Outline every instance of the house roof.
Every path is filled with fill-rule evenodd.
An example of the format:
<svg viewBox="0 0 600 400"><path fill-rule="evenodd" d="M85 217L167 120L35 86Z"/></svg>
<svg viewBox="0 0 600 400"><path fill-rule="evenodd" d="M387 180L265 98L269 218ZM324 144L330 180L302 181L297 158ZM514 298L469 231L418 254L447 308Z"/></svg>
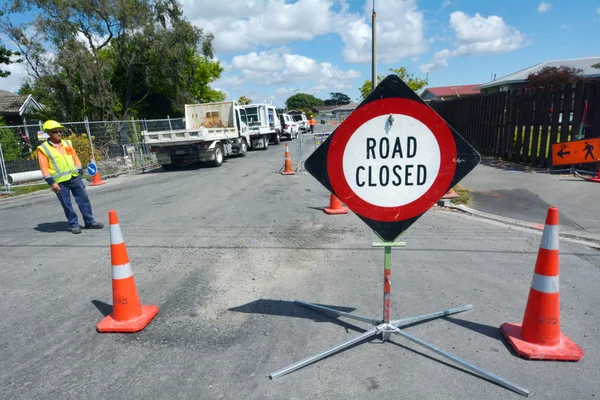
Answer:
<svg viewBox="0 0 600 400"><path fill-rule="evenodd" d="M563 65L565 66L582 69L583 71L581 74L582 77L600 77L600 56L594 57L574 59L547 61L540 63L503 77L479 86L479 89L485 89L502 85L527 82L527 76L531 73L537 72L545 67L558 67Z"/></svg>
<svg viewBox="0 0 600 400"><path fill-rule="evenodd" d="M30 95L17 95L13 93L6 91L2 90L0 93L0 114L15 114L22 115L31 103L38 110L42 108L40 104Z"/></svg>
<svg viewBox="0 0 600 400"><path fill-rule="evenodd" d="M437 87L432 87L424 89L420 96L423 96L427 91L437 97L445 97L455 96L459 97L461 96L479 94L480 90L477 88L482 84L472 84L468 85L460 85Z"/></svg>
<svg viewBox="0 0 600 400"><path fill-rule="evenodd" d="M321 112L330 111L338 107L334 105L332 106L327 106L323 105L325 106L316 106L312 107L312 109L320 113Z"/></svg>
<svg viewBox="0 0 600 400"><path fill-rule="evenodd" d="M337 111L351 111L357 108L359 104L357 103L349 103L351 104L344 105L333 109L332 112Z"/></svg>

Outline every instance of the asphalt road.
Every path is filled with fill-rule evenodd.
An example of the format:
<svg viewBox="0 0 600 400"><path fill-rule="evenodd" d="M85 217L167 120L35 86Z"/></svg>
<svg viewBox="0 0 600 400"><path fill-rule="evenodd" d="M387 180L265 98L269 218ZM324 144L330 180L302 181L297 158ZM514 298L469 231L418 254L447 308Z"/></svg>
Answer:
<svg viewBox="0 0 600 400"><path fill-rule="evenodd" d="M143 331L133 334L97 334L95 326L112 307L109 229L74 235L65 231L64 217L55 196L50 192L0 202L0 252L3 262L0 277L0 395L1 399L136 399L380 399L517 399L522 397L481 378L397 336L391 342L369 341L273 381L268 375L292 363L361 334L368 324L334 321L293 304L295 299L330 305L377 319L382 313L383 250L370 246L376 237L355 215L327 216L320 209L328 204L329 194L309 175L282 176L278 172L285 160L282 144L249 153L246 158L228 159L221 168L193 168L170 172L159 171L107 180L107 185L87 188L98 220L107 224L108 210L117 210L142 303L159 305L160 313ZM408 247L392 251L392 318L400 318L473 303L473 311L408 327L406 331L531 391L536 399L599 399L600 339L599 310L600 254L581 245L561 242L561 286L562 330L585 350L585 357L579 363L535 362L519 359L501 337L498 327L505 322L521 322L541 236L434 208L403 235ZM294 140L289 151L296 166Z"/></svg>

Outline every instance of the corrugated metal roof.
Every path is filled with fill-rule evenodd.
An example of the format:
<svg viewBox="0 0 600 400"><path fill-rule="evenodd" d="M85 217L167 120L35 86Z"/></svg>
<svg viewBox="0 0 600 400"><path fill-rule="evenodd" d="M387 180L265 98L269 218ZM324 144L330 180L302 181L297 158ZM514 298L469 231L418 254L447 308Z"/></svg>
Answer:
<svg viewBox="0 0 600 400"><path fill-rule="evenodd" d="M592 66L600 64L600 55L599 57L595 57L561 60L543 62L524 69L509 75L503 77L480 86L479 89L483 89L514 83L522 83L527 81L527 77L530 73L534 73L545 67L558 67L563 65L565 66L582 69L583 71L581 74L582 77L600 77L600 68Z"/></svg>
<svg viewBox="0 0 600 400"><path fill-rule="evenodd" d="M479 94L480 92L478 88L481 84L471 84L469 85L457 85L453 86L435 87L427 88L422 92L424 93L427 91L437 97L446 96L458 96Z"/></svg>

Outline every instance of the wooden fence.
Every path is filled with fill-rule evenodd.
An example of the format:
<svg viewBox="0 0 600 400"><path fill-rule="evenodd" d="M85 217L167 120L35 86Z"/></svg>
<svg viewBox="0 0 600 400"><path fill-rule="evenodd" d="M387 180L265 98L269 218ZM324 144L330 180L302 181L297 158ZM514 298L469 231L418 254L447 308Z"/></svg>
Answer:
<svg viewBox="0 0 600 400"><path fill-rule="evenodd" d="M552 165L551 144L579 139L600 137L600 82L596 81L587 82L579 81L574 85L568 84L564 87L551 87L535 89L525 89L489 94L476 95L444 101L436 101L429 103L455 130L477 149L480 153L534 166L547 167Z"/></svg>

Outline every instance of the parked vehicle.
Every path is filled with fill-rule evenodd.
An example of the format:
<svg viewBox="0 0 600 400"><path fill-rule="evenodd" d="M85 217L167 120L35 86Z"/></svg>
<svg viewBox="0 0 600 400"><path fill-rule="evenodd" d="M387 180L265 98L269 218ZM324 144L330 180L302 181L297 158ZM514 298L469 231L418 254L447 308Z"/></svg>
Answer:
<svg viewBox="0 0 600 400"><path fill-rule="evenodd" d="M159 164L166 170L198 162L206 162L216 167L221 166L225 157L232 155L246 156L250 139L247 126L242 120L241 116L246 112L234 102L221 102L190 105L185 105L185 129L152 132L142 131L145 143L151 145L150 150L155 153Z"/></svg>
<svg viewBox="0 0 600 400"><path fill-rule="evenodd" d="M301 114L297 115L292 116L294 120L298 125L298 127L299 131L306 132L310 131L310 126L307 118L305 114Z"/></svg>
<svg viewBox="0 0 600 400"><path fill-rule="evenodd" d="M298 134L299 130L298 125L290 114L282 113L280 116L280 120L282 128L282 136L287 136L287 138L291 140L295 138Z"/></svg>
<svg viewBox="0 0 600 400"><path fill-rule="evenodd" d="M251 148L258 148L267 149L270 141L276 144L280 144L282 129L275 106L266 104L251 104L242 106L245 109L245 113L241 115L242 120L248 125L251 144Z"/></svg>

